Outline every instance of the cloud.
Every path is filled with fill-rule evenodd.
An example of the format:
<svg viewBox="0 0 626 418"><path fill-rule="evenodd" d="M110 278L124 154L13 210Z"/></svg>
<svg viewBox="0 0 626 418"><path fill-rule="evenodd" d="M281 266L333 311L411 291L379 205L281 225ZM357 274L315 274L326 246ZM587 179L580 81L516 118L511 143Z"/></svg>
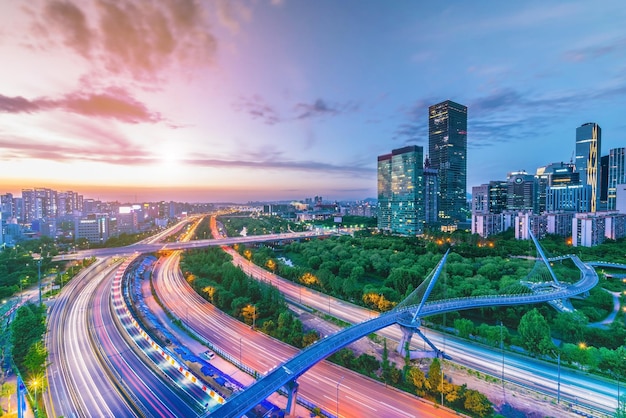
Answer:
<svg viewBox="0 0 626 418"><path fill-rule="evenodd" d="M303 119L328 116L335 116L339 114L354 111L358 109L358 106L353 103L340 104L336 103L330 104L326 101L318 97L313 103L298 103L294 106L294 110L296 113L296 119Z"/></svg>
<svg viewBox="0 0 626 418"><path fill-rule="evenodd" d="M151 112L146 105L133 98L123 89L112 88L100 93L88 93L76 92L66 95L59 99L40 98L29 100L22 97L11 97L0 95L0 113L33 113L48 110L60 110L84 116L118 120L127 123L154 123L164 120L159 113Z"/></svg>
<svg viewBox="0 0 626 418"><path fill-rule="evenodd" d="M81 55L88 57L90 53L94 39L92 31L87 24L87 18L81 9L69 1L49 1L44 8L44 15L51 29L59 31L66 46L77 51Z"/></svg>
<svg viewBox="0 0 626 418"><path fill-rule="evenodd" d="M274 125L282 120L276 110L270 105L259 95L254 95L250 97L240 97L238 101L233 104L233 108L237 111L248 113L253 119L259 119L264 123L268 125Z"/></svg>
<svg viewBox="0 0 626 418"><path fill-rule="evenodd" d="M42 45L48 45L51 40L60 39L64 45L86 59L95 66L96 71L130 76L139 81L154 81L165 71L172 68L187 70L207 65L213 61L218 43L211 31L207 16L200 2L196 0L94 0L90 2L73 2L69 0L53 0L48 2L37 18L35 25Z"/></svg>
<svg viewBox="0 0 626 418"><path fill-rule="evenodd" d="M294 170L308 172L346 174L352 175L358 177L371 177L377 169L359 164L345 164L337 165L324 162L303 160L303 161L282 160L275 158L258 161L260 160L214 158L206 156L201 158L189 159L185 161L186 164L206 167L227 167L253 169L280 170Z"/></svg>
<svg viewBox="0 0 626 418"><path fill-rule="evenodd" d="M609 43L598 44L583 48L573 49L565 52L563 57L566 61L577 62L582 62L597 59L615 53L623 55L626 54L626 38L619 39L616 39Z"/></svg>
<svg viewBox="0 0 626 418"><path fill-rule="evenodd" d="M5 96L0 94L0 113L32 113L36 112L40 110L40 104L36 101L30 101L20 96L15 97L11 97Z"/></svg>

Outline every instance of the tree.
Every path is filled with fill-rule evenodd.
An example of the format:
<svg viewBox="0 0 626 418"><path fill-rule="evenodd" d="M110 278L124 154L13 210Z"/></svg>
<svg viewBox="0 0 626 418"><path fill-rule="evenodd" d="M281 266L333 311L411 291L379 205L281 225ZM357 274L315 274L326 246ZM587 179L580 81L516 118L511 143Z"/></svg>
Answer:
<svg viewBox="0 0 626 418"><path fill-rule="evenodd" d="M464 407L469 411L474 413L480 417L484 417L489 415L493 413L493 408L491 403L486 396L476 390L470 389L465 390L465 396Z"/></svg>
<svg viewBox="0 0 626 418"><path fill-rule="evenodd" d="M429 368L428 375L428 379L431 390L435 393L441 393L442 389L442 373L441 364L438 358L434 358Z"/></svg>
<svg viewBox="0 0 626 418"><path fill-rule="evenodd" d="M11 412L10 398L16 391L16 385L12 383L5 383L0 386L0 398L6 398L7 400L7 410L10 414ZM0 406L0 411L1 413L2 409Z"/></svg>
<svg viewBox="0 0 626 418"><path fill-rule="evenodd" d="M472 321L467 319L462 318L454 320L454 328L458 331L460 338L468 338L474 331L474 325Z"/></svg>
<svg viewBox="0 0 626 418"><path fill-rule="evenodd" d="M532 354L544 354L553 348L550 337L550 328L546 320L536 308L526 313L521 319L518 328L518 332L522 340L522 346Z"/></svg>
<svg viewBox="0 0 626 418"><path fill-rule="evenodd" d="M30 347L24 359L24 365L28 375L34 376L43 375L44 372L47 365L48 352L45 346L42 341L38 341Z"/></svg>
<svg viewBox="0 0 626 418"><path fill-rule="evenodd" d="M417 395L423 397L431 388L429 381L424 374L420 369L415 367L411 367L407 374L407 379L408 383L414 387Z"/></svg>

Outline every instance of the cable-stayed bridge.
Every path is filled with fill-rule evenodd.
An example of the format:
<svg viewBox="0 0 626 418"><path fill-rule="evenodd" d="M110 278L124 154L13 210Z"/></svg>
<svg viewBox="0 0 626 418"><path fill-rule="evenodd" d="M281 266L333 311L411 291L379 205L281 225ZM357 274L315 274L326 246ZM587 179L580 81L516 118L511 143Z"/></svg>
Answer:
<svg viewBox="0 0 626 418"><path fill-rule="evenodd" d="M598 275L592 267L584 263L575 255L567 256L580 271L580 279L571 285L558 280L550 264L551 260L547 258L536 239L531 234L538 256L534 266L526 277L520 281L520 290L514 294L492 295L427 301L444 267L448 255L447 251L436 267L418 288L393 310L370 320L354 325L316 342L260 379L244 391L228 399L226 403L211 413L211 417L224 417L241 416L281 387L285 387L288 392L287 412L292 413L295 405L298 386L297 379L314 365L344 347L369 334L393 324L399 324L403 331L403 338L399 345L399 350L403 351L409 345L412 334L416 332L431 346L438 355L444 355L419 330L423 317L455 311L483 307L506 306L558 301L566 301L571 297L589 292L598 282ZM541 282L545 285L533 285Z"/></svg>

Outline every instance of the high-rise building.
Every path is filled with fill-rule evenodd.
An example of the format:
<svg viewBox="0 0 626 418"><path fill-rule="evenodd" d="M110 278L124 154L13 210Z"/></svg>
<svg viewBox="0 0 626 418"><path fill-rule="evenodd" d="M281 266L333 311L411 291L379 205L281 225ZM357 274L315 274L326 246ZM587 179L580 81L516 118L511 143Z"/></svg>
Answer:
<svg viewBox="0 0 626 418"><path fill-rule="evenodd" d="M392 193L391 182L392 172L391 168L392 158L392 154L387 154L378 156L377 176L378 200L378 228L387 231L391 231L391 211Z"/></svg>
<svg viewBox="0 0 626 418"><path fill-rule="evenodd" d="M439 174L439 200L438 204L439 220L444 230L454 230L460 222L465 222L467 218L466 210L467 172L467 107L448 100L429 107L429 154L431 167L437 169Z"/></svg>
<svg viewBox="0 0 626 418"><path fill-rule="evenodd" d="M620 148L610 149L609 154L607 188L607 202L608 210L616 210L616 193L618 184L626 184L626 148Z"/></svg>
<svg viewBox="0 0 626 418"><path fill-rule="evenodd" d="M507 206L508 190L508 183L505 181L489 181L489 212L497 214L501 213L506 210Z"/></svg>
<svg viewBox="0 0 626 418"><path fill-rule="evenodd" d="M600 205L599 210L604 211L608 211L608 190L609 168L609 162L610 156L606 155L600 158L600 198L599 196Z"/></svg>
<svg viewBox="0 0 626 418"><path fill-rule="evenodd" d="M508 173L507 178L508 189L507 190L507 210L516 211L532 211L536 212L536 200L535 196L536 192L535 177L522 170L523 171Z"/></svg>
<svg viewBox="0 0 626 418"><path fill-rule="evenodd" d="M383 155L378 157L378 177L379 215L378 224L379 228L403 235L423 235L424 222L423 148L419 146L408 146L400 149L393 150L391 154Z"/></svg>
<svg viewBox="0 0 626 418"><path fill-rule="evenodd" d="M601 128L595 123L585 123L576 129L576 159L575 161L576 169L580 174L580 178L581 184L591 186L591 202L590 212L597 212L600 199L600 166L601 144Z"/></svg>
<svg viewBox="0 0 626 418"><path fill-rule="evenodd" d="M438 170L430 167L430 162L427 157L424 163L423 176L424 174L424 208L425 224L429 226L438 225L438 211L439 189L439 181Z"/></svg>

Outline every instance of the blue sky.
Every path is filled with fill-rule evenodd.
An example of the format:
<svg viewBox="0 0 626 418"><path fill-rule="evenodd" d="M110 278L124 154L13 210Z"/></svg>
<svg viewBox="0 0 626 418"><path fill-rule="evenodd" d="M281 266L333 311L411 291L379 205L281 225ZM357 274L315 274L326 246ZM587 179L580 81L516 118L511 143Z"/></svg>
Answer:
<svg viewBox="0 0 626 418"><path fill-rule="evenodd" d="M427 146L427 106L449 99L468 106L468 188L491 180L504 179L507 172L523 169L533 173L538 166L571 159L577 126L596 121L603 128L602 153L626 143L626 6L620 1L604 1L598 6L588 1L547 2L283 1L213 1L37 1L31 2L3 2L0 20L0 160L4 169L0 189L19 194L21 188L42 186L81 191L92 197L183 200L196 201L299 199L320 194L329 199L356 199L376 196L376 156L406 145Z"/></svg>

